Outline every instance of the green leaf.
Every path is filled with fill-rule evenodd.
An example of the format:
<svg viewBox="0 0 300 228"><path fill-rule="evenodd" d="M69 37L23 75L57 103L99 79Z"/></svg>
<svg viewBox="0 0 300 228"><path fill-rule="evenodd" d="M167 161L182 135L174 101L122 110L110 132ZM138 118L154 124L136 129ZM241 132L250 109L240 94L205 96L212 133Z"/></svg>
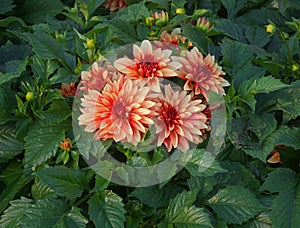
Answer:
<svg viewBox="0 0 300 228"><path fill-rule="evenodd" d="M188 24L182 27L182 35L186 37L188 39L199 49L201 53L206 54L208 53L208 43L206 37L204 33L196 29L196 27Z"/></svg>
<svg viewBox="0 0 300 228"><path fill-rule="evenodd" d="M274 114L267 113L263 113L259 115L251 115L251 122L252 132L254 132L258 139L261 144L265 138L272 134L275 130L277 126L277 122L274 116Z"/></svg>
<svg viewBox="0 0 300 228"><path fill-rule="evenodd" d="M107 227L105 228L116 227L124 227L124 223L126 219L125 216L126 210L124 209L124 205L122 202L122 198L121 198L117 195L111 191L105 190L107 191L100 192L95 194L90 198L88 202L89 206L88 212L92 221L93 221L96 227L98 228Z"/></svg>
<svg viewBox="0 0 300 228"><path fill-rule="evenodd" d="M149 14L149 12L146 6L145 7L145 2L141 1L140 3L130 5L119 11L117 15L117 18L131 23L137 22L142 19L148 16Z"/></svg>
<svg viewBox="0 0 300 228"><path fill-rule="evenodd" d="M275 146L280 145L285 145L291 147L292 147L297 150L300 149L300 128L295 128L297 127L291 128L281 127L275 131L264 141L261 153L262 153L262 158L261 160L265 162L265 160L270 152L274 149Z"/></svg>
<svg viewBox="0 0 300 228"><path fill-rule="evenodd" d="M180 208L176 216L170 221L168 221L168 224L173 224L177 226L175 227L182 228L189 228L193 227L198 228L212 228L214 227L211 222L209 214L205 212L203 208L199 208L193 205L192 206Z"/></svg>
<svg viewBox="0 0 300 228"><path fill-rule="evenodd" d="M33 179L33 176L26 174L24 174L21 176L12 183L5 188L2 192L0 196L0 214L5 209L11 200L13 200L13 199L18 192Z"/></svg>
<svg viewBox="0 0 300 228"><path fill-rule="evenodd" d="M12 11L15 6L14 1L12 0L1 0L0 3L0 15L3 14L3 15L11 11Z"/></svg>
<svg viewBox="0 0 300 228"><path fill-rule="evenodd" d="M37 23L39 22L46 21L46 16L50 16L54 17L55 16L62 10L63 10L63 5L60 0L53 0L49 1L39 0L25 0L22 6L18 11L18 16L22 18L27 22L32 23Z"/></svg>
<svg viewBox="0 0 300 228"><path fill-rule="evenodd" d="M233 228L272 228L272 223L269 216L270 213L268 212L263 212L261 213L253 219L251 219L247 222L246 222L241 225L233 226Z"/></svg>
<svg viewBox="0 0 300 228"><path fill-rule="evenodd" d="M150 207L157 208L164 207L168 205L171 198L176 196L178 189L174 186L170 184L169 184L161 188L156 187L158 186L151 186L143 188L137 188L132 192L128 195L131 197L135 197L141 201L142 203L147 205Z"/></svg>
<svg viewBox="0 0 300 228"><path fill-rule="evenodd" d="M8 127L1 127L0 130L0 162L3 161L5 161L14 157L14 156L19 154L22 153L23 147L23 143L19 142L16 138L16 134L15 129Z"/></svg>
<svg viewBox="0 0 300 228"><path fill-rule="evenodd" d="M250 48L250 46L243 43L231 40L227 38L224 38L221 44L221 51L223 55L223 66L231 70L232 75L236 75L244 65L251 63L252 57L253 59L253 54Z"/></svg>
<svg viewBox="0 0 300 228"><path fill-rule="evenodd" d="M51 105L49 109L43 113L45 119L49 120L50 122L57 123L57 124L67 119L71 116L71 110L67 102L63 100L54 100Z"/></svg>
<svg viewBox="0 0 300 228"><path fill-rule="evenodd" d="M28 41L32 46L35 53L45 59L51 60L56 59L57 59L66 67L70 70L74 69L76 65L75 56L71 56L70 54L66 53L66 48L51 36L48 34L44 32L37 32L39 33L30 34L26 34L26 39L27 37Z"/></svg>
<svg viewBox="0 0 300 228"><path fill-rule="evenodd" d="M23 72L25 71L27 63L28 62L26 58L25 60L12 60L5 63L4 68L4 75L3 73L2 75L0 71L0 86L7 82L8 82L13 79L20 77Z"/></svg>
<svg viewBox="0 0 300 228"><path fill-rule="evenodd" d="M270 42L269 34L265 32L265 29L261 27L255 26L249 26L245 33L247 40L251 43L249 44L255 45L261 48L265 46L268 42Z"/></svg>
<svg viewBox="0 0 300 228"><path fill-rule="evenodd" d="M297 185L295 188L286 190L282 192L280 192L278 197L273 201L272 210L270 216L273 226L271 227L275 228L290 227L298 227L300 223L300 186L299 181Z"/></svg>
<svg viewBox="0 0 300 228"><path fill-rule="evenodd" d="M225 219L227 223L240 224L252 218L261 212L264 208L259 202L253 193L249 190L238 185L236 186L228 186L225 188L218 191L216 195L209 199L207 205L211 207L218 216L219 217Z"/></svg>
<svg viewBox="0 0 300 228"><path fill-rule="evenodd" d="M247 62L246 64L241 66L241 68L237 71L235 73L233 76L234 76L234 80L233 82L236 90L238 90L238 89L243 82L249 79L257 79L262 78L265 74L266 70L264 68L258 67L252 65L251 62ZM234 65L233 67L235 67Z"/></svg>
<svg viewBox="0 0 300 228"><path fill-rule="evenodd" d="M23 167L20 162L21 161L12 160L10 160L6 168L2 170L0 175L1 177L1 181L7 185L9 185L13 183L22 175L24 170L23 171Z"/></svg>
<svg viewBox="0 0 300 228"><path fill-rule="evenodd" d="M13 92L10 88L0 88L0 107L1 105L0 114L0 125L2 125L11 120L15 120L15 116L13 116L13 109L17 108L17 106L15 96Z"/></svg>
<svg viewBox="0 0 300 228"><path fill-rule="evenodd" d="M56 70L58 69L59 65L53 61L43 59L38 56L34 55L32 59L33 59L33 63L31 65L32 70L35 76L46 79L48 79L51 74Z"/></svg>
<svg viewBox="0 0 300 228"><path fill-rule="evenodd" d="M134 43L138 41L138 38L135 30L132 24L126 21L119 19L118 20L117 18L107 22L108 26L110 26L112 30L116 35L117 33L117 38L125 42L126 43Z"/></svg>
<svg viewBox="0 0 300 228"><path fill-rule="evenodd" d="M46 184L51 188L56 191L56 193L62 196L64 196L70 199L74 199L75 198L80 197L83 191L87 186L87 182L85 174L83 172L62 166L57 166L53 167L49 167L39 170L36 175Z"/></svg>
<svg viewBox="0 0 300 228"><path fill-rule="evenodd" d="M10 202L10 205L3 213L0 220L0 226L2 227L9 228L13 228L20 227L19 221L23 216L26 211L32 206L32 200L28 199L24 197L21 197L21 199L18 199Z"/></svg>
<svg viewBox="0 0 300 228"><path fill-rule="evenodd" d="M20 226L23 227L53 227L64 215L69 213L70 209L70 206L66 203L58 199L51 198L47 198L45 199L39 200L29 208L28 208L24 214L24 215L20 221Z"/></svg>
<svg viewBox="0 0 300 228"><path fill-rule="evenodd" d="M17 45L13 44L11 41L7 41L6 44L0 47L0 63L1 65L9 61L14 60L24 60L28 55L29 57L32 53L32 49L29 44ZM0 20L0 27L2 22L5 20Z"/></svg>
<svg viewBox="0 0 300 228"><path fill-rule="evenodd" d="M64 138L65 134L63 126L53 125L49 124L37 123L29 130L28 134L25 138L25 154L24 161L27 166L39 165L46 161L49 158L55 155L58 148L59 144Z"/></svg>
<svg viewBox="0 0 300 228"><path fill-rule="evenodd" d="M280 79L277 79L272 76L266 76L268 77L263 77L259 79L249 80L248 80L241 84L239 91L240 94L246 94L250 93L252 94L263 93L267 93L271 92L285 88L289 87L289 85L285 84L280 81Z"/></svg>
<svg viewBox="0 0 300 228"><path fill-rule="evenodd" d="M32 197L36 200L43 199L49 196L54 194L54 190L52 189L46 184L39 179L41 178L35 178L35 182L34 183L31 187L31 193Z"/></svg>
<svg viewBox="0 0 300 228"><path fill-rule="evenodd" d="M224 174L220 174L219 176L222 181L226 181L225 185L234 185L238 184L244 187L249 189L253 192L258 190L260 186L260 183L253 173L245 166L238 162L224 161L222 161L221 166L229 171L228 173ZM227 177L227 179L224 178Z"/></svg>
<svg viewBox="0 0 300 228"><path fill-rule="evenodd" d="M241 42L245 43L244 32L240 24L234 22L234 21L228 19L224 19L222 18L220 19L216 19L215 21L216 25L214 29L218 31L222 32L232 39L237 40ZM234 40L233 42L235 42Z"/></svg>
<svg viewBox="0 0 300 228"><path fill-rule="evenodd" d="M228 172L222 168L215 159L215 157L204 149L193 149L188 151L182 156L181 161L185 164L186 162L185 168L194 176L212 176L217 173L224 172Z"/></svg>
<svg viewBox="0 0 300 228"><path fill-rule="evenodd" d="M75 207L72 207L71 211L63 215L57 222L53 227L58 228L71 228L69 227L76 228L85 228L88 221L80 212L80 209Z"/></svg>
<svg viewBox="0 0 300 228"><path fill-rule="evenodd" d="M185 207L191 207L194 202L196 201L197 191L183 191L183 192L179 194L174 198L170 200L169 205L166 211L166 221L171 221L177 217L181 213L181 209Z"/></svg>
<svg viewBox="0 0 300 228"><path fill-rule="evenodd" d="M260 191L264 191L266 190L272 193L279 192L295 188L298 182L298 178L297 173L296 174L293 170L286 168L279 168L274 171L268 174L268 176L263 184L260 189Z"/></svg>
<svg viewBox="0 0 300 228"><path fill-rule="evenodd" d="M237 14L245 5L246 2L247 4L247 0L222 0L222 4L223 4L227 11L227 18L229 19L233 19Z"/></svg>

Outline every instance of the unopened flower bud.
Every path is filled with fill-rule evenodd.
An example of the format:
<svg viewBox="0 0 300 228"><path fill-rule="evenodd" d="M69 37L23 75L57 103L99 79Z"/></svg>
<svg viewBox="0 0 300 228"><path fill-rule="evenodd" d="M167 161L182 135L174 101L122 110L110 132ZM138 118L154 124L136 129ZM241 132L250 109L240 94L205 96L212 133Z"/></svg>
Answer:
<svg viewBox="0 0 300 228"><path fill-rule="evenodd" d="M152 17L148 17L147 16L146 21L147 26L152 26L154 21L154 18Z"/></svg>
<svg viewBox="0 0 300 228"><path fill-rule="evenodd" d="M212 25L211 22L204 17L202 17L198 19L196 24L196 28L201 30L205 32L207 32L212 29Z"/></svg>
<svg viewBox="0 0 300 228"><path fill-rule="evenodd" d="M86 45L88 49L92 49L95 48L95 40L93 39L88 39L86 43Z"/></svg>
<svg viewBox="0 0 300 228"><path fill-rule="evenodd" d="M70 151L72 147L72 144L70 139L69 138L65 138L61 143L60 141L60 145L59 145L62 150L66 151Z"/></svg>
<svg viewBox="0 0 300 228"><path fill-rule="evenodd" d="M266 32L270 33L271 34L275 33L276 29L276 25L272 23L269 24L265 26L266 28Z"/></svg>
<svg viewBox="0 0 300 228"><path fill-rule="evenodd" d="M180 15L185 14L186 10L183 8L177 8L176 10L176 14Z"/></svg>
<svg viewBox="0 0 300 228"><path fill-rule="evenodd" d="M27 91L29 92L27 92L25 97L27 101L29 101L33 100L35 96L33 92Z"/></svg>
<svg viewBox="0 0 300 228"><path fill-rule="evenodd" d="M153 17L156 21L155 20L155 25L160 27L166 25L169 21L168 13L163 11L163 9L160 13L156 12L152 15Z"/></svg>

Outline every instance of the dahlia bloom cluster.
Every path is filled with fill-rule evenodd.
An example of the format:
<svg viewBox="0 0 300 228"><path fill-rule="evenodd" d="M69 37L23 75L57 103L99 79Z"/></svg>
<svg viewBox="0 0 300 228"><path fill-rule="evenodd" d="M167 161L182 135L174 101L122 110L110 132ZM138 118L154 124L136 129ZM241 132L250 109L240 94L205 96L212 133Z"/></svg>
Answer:
<svg viewBox="0 0 300 228"><path fill-rule="evenodd" d="M224 73L211 55L203 56L195 46L191 51L184 50L180 56L174 56L178 48L157 41L152 43L145 39L141 44L132 46L130 55L117 58L112 64L106 63L101 65L94 63L89 71L82 72L82 81L78 88L82 91L79 125L84 126L85 131L94 133L95 140L105 140L112 139L116 142L123 142L130 143L136 146L144 139L149 128L154 125L156 131L152 141L158 146L164 146L169 153L176 148L184 152L191 148L191 145L196 145L202 142L209 129L210 112L207 105L209 91L225 94L223 87L229 84L223 77ZM184 85L183 89L171 81L175 78L183 81Z"/></svg>

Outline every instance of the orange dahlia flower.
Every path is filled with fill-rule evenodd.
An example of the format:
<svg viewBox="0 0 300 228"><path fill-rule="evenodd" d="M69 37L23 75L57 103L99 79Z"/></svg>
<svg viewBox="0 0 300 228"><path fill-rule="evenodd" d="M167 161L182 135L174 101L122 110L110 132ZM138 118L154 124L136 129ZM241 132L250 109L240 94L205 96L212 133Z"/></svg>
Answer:
<svg viewBox="0 0 300 228"><path fill-rule="evenodd" d="M218 64L214 62L214 56L208 55L205 58L195 46L191 51L184 51L182 57L173 56L172 59L182 64L182 68L178 71L178 76L186 81L184 86L184 90L193 90L196 95L202 94L208 101L208 92L213 91L217 93L225 94L223 87L230 84L221 76L225 75L221 68Z"/></svg>
<svg viewBox="0 0 300 228"><path fill-rule="evenodd" d="M149 87L154 91L159 92L160 90L159 82L158 77L162 78L171 77L177 76L176 70L181 66L180 64L171 60L170 56L172 51L168 49L162 50L161 48L157 48L153 47L149 40L144 40L141 44L141 46L133 45L133 59L126 57L117 59L114 63L115 68L122 73L128 78L135 79L143 80L147 82Z"/></svg>
<svg viewBox="0 0 300 228"><path fill-rule="evenodd" d="M112 139L118 142L129 142L136 146L146 132L150 124L154 123L152 119L154 112L152 109L156 103L147 98L147 96L150 90L147 86L136 80L125 79L122 77L115 81L109 81L105 86L101 92L94 90L88 90L87 94L82 97L82 104L83 108L81 108L82 115L79 116L79 125L84 125L87 132L92 132L96 131L95 136L95 140L104 139Z"/></svg>
<svg viewBox="0 0 300 228"><path fill-rule="evenodd" d="M191 143L197 144L203 141L202 130L209 128L206 124L208 118L202 112L206 107L201 100L192 100L190 95L188 95L186 91L176 92L172 89L170 85L164 85L165 92L158 99L159 106L157 106L157 117L155 122L157 138L157 145L160 146L163 144L166 148L169 153L173 148L177 148L185 152L189 149Z"/></svg>

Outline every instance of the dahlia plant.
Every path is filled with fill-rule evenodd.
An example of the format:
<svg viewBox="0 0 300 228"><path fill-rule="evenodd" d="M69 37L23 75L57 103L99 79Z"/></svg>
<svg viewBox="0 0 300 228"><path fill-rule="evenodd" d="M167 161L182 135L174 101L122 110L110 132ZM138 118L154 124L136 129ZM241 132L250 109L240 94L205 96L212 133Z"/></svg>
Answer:
<svg viewBox="0 0 300 228"><path fill-rule="evenodd" d="M295 0L169 0L50 0L1 0L0 9L0 227L95 227L99 228L128 227L230 227L299 227L300 200L300 69L300 4Z"/></svg>

